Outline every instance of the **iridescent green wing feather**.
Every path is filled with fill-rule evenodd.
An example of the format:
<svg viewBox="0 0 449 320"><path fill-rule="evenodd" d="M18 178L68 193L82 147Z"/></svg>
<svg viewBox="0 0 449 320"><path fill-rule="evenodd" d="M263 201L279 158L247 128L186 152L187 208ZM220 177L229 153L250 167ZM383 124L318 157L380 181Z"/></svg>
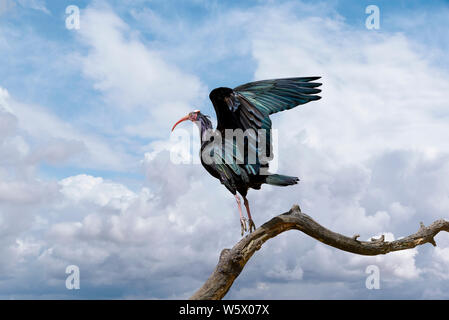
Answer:
<svg viewBox="0 0 449 320"><path fill-rule="evenodd" d="M239 175L242 175L240 168L244 168L247 174L254 175L258 175L262 163L267 165L268 161L272 159L271 130L271 122L269 115L278 112L290 109L302 104L312 101L320 99L316 94L322 91L318 88L322 83L313 82L320 77L300 77L296 78L287 78L258 81L245 84L232 89L223 87L214 89L210 94L210 98L213 103L217 116L217 130L224 133L225 129L241 129L245 131L252 128L256 133L260 129L266 129L265 137L266 143L263 153L261 147L257 143L257 137L248 139L247 143L248 151L257 153L257 159L256 163L249 163L246 159L243 166L227 165L221 169L226 170L230 169ZM244 150L240 154L246 154Z"/></svg>
<svg viewBox="0 0 449 320"><path fill-rule="evenodd" d="M234 91L243 96L246 100L257 108L261 112L267 115L286 110L291 109L299 105L312 101L320 99L322 97L315 95L321 92L321 90L316 88L322 84L314 81L321 77L299 77L297 78L290 78L267 80L252 82L234 88Z"/></svg>

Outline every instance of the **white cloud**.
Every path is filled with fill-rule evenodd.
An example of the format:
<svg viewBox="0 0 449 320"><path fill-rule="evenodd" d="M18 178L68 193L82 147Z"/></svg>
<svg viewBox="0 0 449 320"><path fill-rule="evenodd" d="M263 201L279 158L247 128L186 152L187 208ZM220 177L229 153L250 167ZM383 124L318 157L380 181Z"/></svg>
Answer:
<svg viewBox="0 0 449 320"><path fill-rule="evenodd" d="M432 267L430 270L431 273L441 279L448 280L449 280L449 273L447 272L449 265L449 247L445 247L441 248L437 246L432 254Z"/></svg>
<svg viewBox="0 0 449 320"><path fill-rule="evenodd" d="M53 164L58 164L66 162L73 163L87 167L98 167L117 170L135 168L138 162L120 150L114 150L105 139L93 134L88 134L66 122L61 120L43 108L38 106L21 103L10 97L6 89L0 88L0 104L5 111L1 115L0 121L5 122L0 132L5 134L15 129L21 134L9 138L14 140L18 152L29 157L25 160L31 163L46 162Z"/></svg>
<svg viewBox="0 0 449 320"><path fill-rule="evenodd" d="M446 118L436 116L445 113L449 83L444 75L437 68L430 66L426 59L415 52L405 36L398 34L376 34L363 29L357 30L348 29L343 23L323 18L314 18L298 20L279 10L273 10L270 14L270 23L259 23L252 33L253 53L258 65L255 78L260 79L271 77L302 75L321 75L323 84L323 99L313 105L305 105L299 110L290 111L290 115L283 114L279 115L279 128L289 128L288 133L281 131L281 137L293 137L305 129L307 144L325 152L333 151L339 160L355 162L365 160L380 152L393 149L411 149L426 153L448 151L449 147L448 141L444 137L447 133ZM299 127L295 123L300 119L304 119ZM300 32L288 32L288 30L303 30Z"/></svg>
<svg viewBox="0 0 449 320"><path fill-rule="evenodd" d="M360 266L372 264L379 266L382 281L397 281L417 279L422 271L415 265L415 259L418 254L418 248L408 250L393 252L386 255L381 255L373 257L351 256L349 261L349 265L354 266ZM392 241L396 239L392 233L387 232L383 234L385 237L385 241ZM382 235L379 234L374 237L378 238Z"/></svg>
<svg viewBox="0 0 449 320"><path fill-rule="evenodd" d="M50 12L47 8L44 0L18 0L18 2L22 7L36 10L41 11L47 14L50 14Z"/></svg>
<svg viewBox="0 0 449 320"><path fill-rule="evenodd" d="M112 106L123 110L138 109L141 123L126 126L125 130L128 134L154 138L167 135L175 114L182 115L194 109L194 105L203 99L207 93L197 77L183 72L173 65L166 62L162 54L151 48L151 43L144 44L139 33L133 30L103 2L83 11L83 26L80 30L80 42L89 48L87 55L81 57L84 75L93 81L94 87L102 93L107 103Z"/></svg>
<svg viewBox="0 0 449 320"><path fill-rule="evenodd" d="M83 174L77 176L69 177L64 179L59 182L61 189L60 191L66 198L76 202L92 202L101 206L110 206L117 209L124 209L128 207L130 202L138 196L123 185L111 182L106 182L100 177L94 177Z"/></svg>
<svg viewBox="0 0 449 320"><path fill-rule="evenodd" d="M434 218L447 216L447 186L445 180L449 147L447 139L447 118L439 115L447 114L449 81L429 60L415 51L411 41L401 34L378 34L363 30L354 30L340 21L326 18L315 18L298 19L286 10L273 8L269 11L255 13L249 28L252 44L252 53L258 65L254 79L316 75L323 76L322 100L274 116L274 126L279 128L280 148L280 173L298 174L300 179L299 203L303 209L329 228L348 235L360 233L367 238L384 231L406 235L416 232L420 220L430 221ZM357 281L357 275L363 279L364 265L379 264L383 277L397 286L405 281L419 281L420 275L429 270L417 267L418 249L374 257L360 257L341 253L334 249L318 245L310 248L301 265L306 280L308 272L318 273L317 278L343 279L350 282ZM294 199L286 194L293 191L275 190L270 198Z"/></svg>
<svg viewBox="0 0 449 320"><path fill-rule="evenodd" d="M302 269L299 265L297 265L291 268L288 267L284 261L280 261L276 263L275 263L272 268L265 273L265 274L268 279L272 279L280 281L297 281L302 280L304 271Z"/></svg>
<svg viewBox="0 0 449 320"><path fill-rule="evenodd" d="M49 10L47 8L45 4L45 1L41 0L17 0L17 3L23 8L27 8L40 11L46 14L51 14ZM3 0L1 1L0 2L0 15L12 9L16 8L16 1L10 0Z"/></svg>

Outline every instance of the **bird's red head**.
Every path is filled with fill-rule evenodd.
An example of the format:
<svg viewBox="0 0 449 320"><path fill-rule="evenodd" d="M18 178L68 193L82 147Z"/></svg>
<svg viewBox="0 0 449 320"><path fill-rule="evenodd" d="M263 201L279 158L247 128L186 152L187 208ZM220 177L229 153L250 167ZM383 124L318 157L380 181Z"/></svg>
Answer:
<svg viewBox="0 0 449 320"><path fill-rule="evenodd" d="M172 132L178 124L184 121L189 120L193 122L197 120L199 113L200 115L200 110L196 110L192 112L191 112L187 115L182 118L176 122L172 128Z"/></svg>

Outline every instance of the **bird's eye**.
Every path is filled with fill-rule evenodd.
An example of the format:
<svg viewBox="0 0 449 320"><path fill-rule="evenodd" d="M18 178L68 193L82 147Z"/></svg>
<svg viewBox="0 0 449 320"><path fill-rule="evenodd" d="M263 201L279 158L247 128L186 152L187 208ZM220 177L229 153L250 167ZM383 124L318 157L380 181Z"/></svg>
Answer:
<svg viewBox="0 0 449 320"><path fill-rule="evenodd" d="M189 113L189 118L191 121L195 121L197 119L198 113L194 112L190 112L192 113Z"/></svg>

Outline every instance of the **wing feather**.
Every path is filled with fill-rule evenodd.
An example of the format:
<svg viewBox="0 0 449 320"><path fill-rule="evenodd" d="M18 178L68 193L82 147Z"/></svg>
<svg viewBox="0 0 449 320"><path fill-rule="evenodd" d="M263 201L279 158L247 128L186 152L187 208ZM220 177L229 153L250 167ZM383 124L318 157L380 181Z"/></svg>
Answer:
<svg viewBox="0 0 449 320"><path fill-rule="evenodd" d="M222 132L223 136L226 129L240 129L244 130L251 129L255 130L262 129L266 130L266 150L269 150L269 155L258 154L261 148L257 144L257 137L248 137L245 147L257 153L257 163L254 164L245 162L241 167L232 165L228 165L226 168L231 170L237 174L242 175L241 169L245 169L248 174L258 174L261 165L259 159L270 160L273 158L270 132L271 128L271 122L269 115L282 111L287 110L308 102L317 100L322 97L316 95L322 91L318 88L322 83L313 82L321 77L296 77L292 78L272 79L252 82L241 85L233 89L222 87L212 90L210 94L210 98L214 106L217 116L217 130ZM237 156L232 160L246 160L245 154L239 149ZM264 164L261 166L268 166Z"/></svg>

